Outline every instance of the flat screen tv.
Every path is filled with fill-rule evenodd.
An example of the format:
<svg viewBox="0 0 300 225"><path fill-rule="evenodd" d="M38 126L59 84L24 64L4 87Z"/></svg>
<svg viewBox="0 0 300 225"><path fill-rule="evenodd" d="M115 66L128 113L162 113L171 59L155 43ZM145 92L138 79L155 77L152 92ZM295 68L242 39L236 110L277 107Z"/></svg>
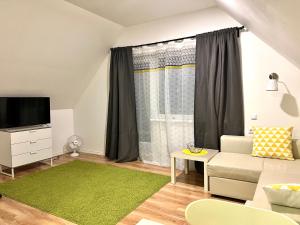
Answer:
<svg viewBox="0 0 300 225"><path fill-rule="evenodd" d="M50 97L0 97L0 129L20 127L27 126L46 124L50 123Z"/></svg>

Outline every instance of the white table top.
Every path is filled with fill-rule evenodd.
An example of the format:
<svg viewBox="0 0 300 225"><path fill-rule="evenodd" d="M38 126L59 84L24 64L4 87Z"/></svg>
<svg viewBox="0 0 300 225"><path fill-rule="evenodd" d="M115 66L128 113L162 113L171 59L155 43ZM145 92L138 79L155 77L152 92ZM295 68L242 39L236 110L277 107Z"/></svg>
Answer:
<svg viewBox="0 0 300 225"><path fill-rule="evenodd" d="M189 160L198 161L207 162L216 155L219 151L218 150L208 149L204 149L208 151L209 152L205 155L201 156L195 156L186 154L182 152L182 150L171 153L171 157L174 158L188 159Z"/></svg>

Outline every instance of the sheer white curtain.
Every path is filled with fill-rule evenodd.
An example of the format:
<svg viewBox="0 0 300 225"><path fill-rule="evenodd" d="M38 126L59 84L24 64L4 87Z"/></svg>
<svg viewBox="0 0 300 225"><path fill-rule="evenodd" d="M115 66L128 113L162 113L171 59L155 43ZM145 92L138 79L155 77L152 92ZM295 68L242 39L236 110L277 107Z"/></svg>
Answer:
<svg viewBox="0 0 300 225"><path fill-rule="evenodd" d="M185 148L187 143L194 141L194 126L193 122L194 104L195 63L195 40L188 39L180 42L171 42L164 44L134 48L133 52L135 88L140 153L140 157L144 162L164 166L170 166L170 153ZM183 162L178 162L178 168L183 168Z"/></svg>

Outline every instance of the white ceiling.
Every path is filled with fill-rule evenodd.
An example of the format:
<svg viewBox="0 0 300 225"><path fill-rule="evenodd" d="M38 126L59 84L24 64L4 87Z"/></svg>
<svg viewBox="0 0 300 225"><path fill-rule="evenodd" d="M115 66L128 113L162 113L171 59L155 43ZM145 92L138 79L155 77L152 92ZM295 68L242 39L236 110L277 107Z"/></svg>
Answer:
<svg viewBox="0 0 300 225"><path fill-rule="evenodd" d="M215 6L220 6L236 20L247 27L260 38L300 68L300 28L298 30L300 18L300 0L87 0L65 0L78 6L112 21L124 26L128 26L140 24L151 21L180 14L188 13Z"/></svg>
<svg viewBox="0 0 300 225"><path fill-rule="evenodd" d="M300 17L300 0L221 0L216 0L219 6L220 6L234 18L239 22L249 28L249 30L255 34L273 48L288 59L300 69L300 31L299 27Z"/></svg>
<svg viewBox="0 0 300 225"><path fill-rule="evenodd" d="M214 0L87 0L65 0L78 6L108 19L124 26L129 26L143 23L166 17L195 11L211 7L216 5Z"/></svg>

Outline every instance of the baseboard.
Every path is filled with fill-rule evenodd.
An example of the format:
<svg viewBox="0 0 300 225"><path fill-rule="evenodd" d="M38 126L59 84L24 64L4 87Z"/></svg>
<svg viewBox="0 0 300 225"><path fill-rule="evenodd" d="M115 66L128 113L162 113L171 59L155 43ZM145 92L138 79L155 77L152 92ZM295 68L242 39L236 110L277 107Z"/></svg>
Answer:
<svg viewBox="0 0 300 225"><path fill-rule="evenodd" d="M93 154L97 155L104 156L104 152L99 150L84 149L81 149L80 152L85 153Z"/></svg>

